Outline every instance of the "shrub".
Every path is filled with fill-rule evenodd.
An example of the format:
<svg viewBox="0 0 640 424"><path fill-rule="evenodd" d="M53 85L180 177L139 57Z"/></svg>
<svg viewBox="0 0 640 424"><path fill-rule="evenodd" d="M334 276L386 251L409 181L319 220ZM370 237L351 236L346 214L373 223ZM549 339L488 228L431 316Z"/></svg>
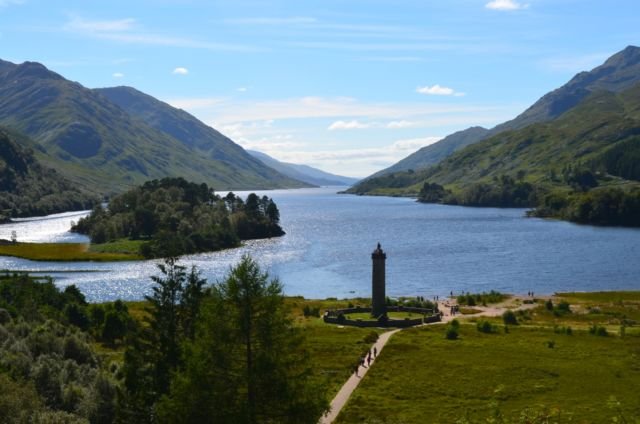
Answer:
<svg viewBox="0 0 640 424"><path fill-rule="evenodd" d="M452 327L454 326L448 325L450 326L447 326L445 335L446 339L451 340L456 340L458 337L458 333L457 328Z"/></svg>
<svg viewBox="0 0 640 424"><path fill-rule="evenodd" d="M554 340L550 340L546 342L547 347L553 349L555 346L555 342Z"/></svg>
<svg viewBox="0 0 640 424"><path fill-rule="evenodd" d="M552 301L553 300L549 299L545 302L545 307L548 311L552 311L554 310L554 306Z"/></svg>
<svg viewBox="0 0 640 424"><path fill-rule="evenodd" d="M372 331L364 337L364 342L368 344L370 344L374 343L378 340L379 336L377 332L373 331Z"/></svg>
<svg viewBox="0 0 640 424"><path fill-rule="evenodd" d="M565 301L562 301L558 304L557 309L557 310L562 312L563 313L571 313L570 305L569 303Z"/></svg>
<svg viewBox="0 0 640 424"><path fill-rule="evenodd" d="M608 333L605 327L597 325L598 324L593 324L589 329L589 333L593 335L604 337L608 336Z"/></svg>
<svg viewBox="0 0 640 424"><path fill-rule="evenodd" d="M313 308L308 305L304 305L306 306L303 309L303 313L305 317L319 317L320 315L320 308L318 307L313 307Z"/></svg>
<svg viewBox="0 0 640 424"><path fill-rule="evenodd" d="M460 324L458 320L457 319L453 319L450 323L449 325L453 328L457 329L455 330L459 329Z"/></svg>
<svg viewBox="0 0 640 424"><path fill-rule="evenodd" d="M511 310L508 310L503 313L502 317L505 325L517 325L518 321L515 313Z"/></svg>
<svg viewBox="0 0 640 424"><path fill-rule="evenodd" d="M486 320L482 320L477 323L477 330L484 333L491 333L496 332L496 328L488 321Z"/></svg>

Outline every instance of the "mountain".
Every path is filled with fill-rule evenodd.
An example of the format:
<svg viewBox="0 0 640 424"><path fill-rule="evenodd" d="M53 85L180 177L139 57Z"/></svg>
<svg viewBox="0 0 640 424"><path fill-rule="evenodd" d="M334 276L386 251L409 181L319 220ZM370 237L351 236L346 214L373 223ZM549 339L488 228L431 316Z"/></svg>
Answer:
<svg viewBox="0 0 640 424"><path fill-rule="evenodd" d="M355 178L341 176L325 172L319 169L304 165L282 162L264 153L256 151L248 150L248 153L261 161L266 165L291 178L317 186L350 186L359 180Z"/></svg>
<svg viewBox="0 0 640 424"><path fill-rule="evenodd" d="M35 152L40 161L55 169L78 185L89 188L99 193L119 192L132 185L167 176L180 176L192 181L208 183L217 189L250 189L300 186L299 182L294 181L261 164L229 140L210 139L209 156L203 154L204 141L199 134L192 136L199 141L190 144L145 122L143 117L135 116L111 101L99 92L88 89L78 83L69 81L38 63L28 62L18 65L3 60L0 64L0 124L13 128L31 137L40 146ZM196 126L190 116L176 112L171 125L177 126L182 114L185 129Z"/></svg>
<svg viewBox="0 0 640 424"><path fill-rule="evenodd" d="M149 126L172 137L202 156L228 166L230 170L237 168L267 181L273 181L290 188L307 186L301 180L282 178L288 174L278 171L254 157L230 139L183 110L175 108L155 98L130 87L122 86L118 87L95 89L93 91L103 96L131 115L142 121ZM259 180L252 184L260 184Z"/></svg>
<svg viewBox="0 0 640 424"><path fill-rule="evenodd" d="M610 210L605 206L579 206L591 200L589 193L594 192L599 202L608 202L612 197L620 198L620 215L625 214L626 221L638 225L640 212L640 82L634 86L621 92L600 91L593 93L558 118L550 122L533 124L519 130L505 131L456 152L436 165L417 172L401 172L370 179L359 185L368 194L414 195L426 201L478 206L509 206L530 207L543 205L546 209L559 211L568 216L580 216L575 221L589 223L599 222L591 218L590 211ZM614 217L599 223L619 225ZM610 189L619 190L613 195L607 194ZM623 197L629 192L630 200Z"/></svg>
<svg viewBox="0 0 640 424"><path fill-rule="evenodd" d="M33 150L26 146L32 146L36 144L27 138L8 129L0 127L0 222L10 217L17 217L39 215L44 215L72 210L90 209L99 199L80 190L54 170L42 166L34 156Z"/></svg>
<svg viewBox="0 0 640 424"><path fill-rule="evenodd" d="M468 145L476 142L484 138L490 131L482 127L476 126L460 131L454 133L433 144L424 147L393 165L372 175L368 178L376 177L400 171L415 170L422 169L439 162L450 155L454 152Z"/></svg>
<svg viewBox="0 0 640 424"><path fill-rule="evenodd" d="M473 127L450 135L430 146L426 146L390 167L376 173L369 178L400 171L418 170L437 163L457 150L505 131L523 128L531 124L551 121L578 104L590 94L602 90L613 92L619 92L627 89L640 81L640 48L635 46L630 46L612 56L603 64L588 72L582 72L573 77L567 84L545 95L521 114L514 119L501 124L489 130L479 127Z"/></svg>

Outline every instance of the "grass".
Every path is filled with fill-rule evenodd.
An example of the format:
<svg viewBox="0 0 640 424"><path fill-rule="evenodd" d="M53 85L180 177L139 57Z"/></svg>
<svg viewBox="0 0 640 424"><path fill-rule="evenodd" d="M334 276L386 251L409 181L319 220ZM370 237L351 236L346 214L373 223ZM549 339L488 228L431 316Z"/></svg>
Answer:
<svg viewBox="0 0 640 424"><path fill-rule="evenodd" d="M619 414L627 419L640 417L638 398L640 385L640 325L634 324L626 328L624 337L619 336L621 316L636 317L640 304L640 292L604 292L600 293L564 293L553 299L554 305L564 300L570 303L573 312L557 315L541 306L518 316L522 325L509 327L509 333L504 332L501 318L483 318L498 326L499 332L489 334L476 331L475 319L460 319L459 340L445 340L445 324L404 330L392 338L337 420L341 423L369 422L390 423L455 422L503 422L490 420L498 410L505 418L505 422L519 422L523 410L554 411L559 415L554 422L594 423L609 422ZM606 337L589 334L588 329L593 324L604 325L610 334ZM620 412L613 411L608 406L613 396L620 404ZM560 330L569 326L573 329L571 336Z"/></svg>
<svg viewBox="0 0 640 424"><path fill-rule="evenodd" d="M353 367L362 355L372 346L364 341L365 336L375 330L347 326L341 326L326 324L319 318L311 318L309 323L302 328L306 339L306 347L310 356L315 376L327 390L327 399L331 401L352 373ZM380 334L380 330L376 330Z"/></svg>
<svg viewBox="0 0 640 424"><path fill-rule="evenodd" d="M556 334L551 328L512 327L509 333L484 334L477 331L475 325L463 324L460 328L460 339L455 341L445 340L443 325L405 330L393 337L338 419L338 423L383 422L419 423L424 422L454 422L458 418L468 416L476 420L490 416L496 402L502 414L515 420L522 410L543 405L549 408L558 408L566 418L572 417L575 422L610 422L611 413L605 405L611 395L620 400L625 415L640 416L640 408L637 395L640 391L640 337L597 337L584 332L574 332L572 336ZM554 347L549 347L550 340Z"/></svg>
<svg viewBox="0 0 640 424"><path fill-rule="evenodd" d="M140 246L145 242L142 240L137 240L121 239L118 240L101 244L91 244L89 247L89 252L99 253L103 253L128 254L139 256Z"/></svg>
<svg viewBox="0 0 640 424"><path fill-rule="evenodd" d="M9 256L38 261L59 261L63 262L82 261L95 261L104 262L117 261L138 260L143 258L139 254L125 253L105 250L103 251L90 249L88 244L82 243L17 243L13 244L0 245L0 256Z"/></svg>
<svg viewBox="0 0 640 424"><path fill-rule="evenodd" d="M391 319L402 320L406 318L412 319L421 318L424 316L418 313L412 312L414 313L408 312L387 312L387 316ZM365 312L361 313L351 313L344 316L348 319L355 320L361 319L362 321L368 320L374 320L369 312Z"/></svg>

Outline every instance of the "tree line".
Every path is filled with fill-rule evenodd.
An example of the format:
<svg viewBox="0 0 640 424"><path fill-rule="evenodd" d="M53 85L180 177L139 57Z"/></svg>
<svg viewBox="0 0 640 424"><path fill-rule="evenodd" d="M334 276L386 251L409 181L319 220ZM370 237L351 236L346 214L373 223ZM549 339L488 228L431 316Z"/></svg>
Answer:
<svg viewBox="0 0 640 424"><path fill-rule="evenodd" d="M241 240L282 236L284 232L279 224L280 217L278 208L274 201L266 196L260 197L251 192L245 200L231 192L223 198L217 195L205 184L196 184L180 178L165 178L148 182L113 198L106 208L98 204L88 216L73 226L72 230L90 236L92 243L103 243L122 239L141 240L140 253L147 258L173 256L184 254L216 250L238 246Z"/></svg>

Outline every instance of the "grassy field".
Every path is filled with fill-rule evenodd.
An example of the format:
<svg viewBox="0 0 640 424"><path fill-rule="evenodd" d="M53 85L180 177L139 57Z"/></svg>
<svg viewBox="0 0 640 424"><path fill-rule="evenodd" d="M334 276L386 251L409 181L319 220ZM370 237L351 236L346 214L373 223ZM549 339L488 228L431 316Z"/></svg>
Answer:
<svg viewBox="0 0 640 424"><path fill-rule="evenodd" d="M620 401L626 415L640 416L640 337L600 337L577 331L572 336L556 334L549 328L514 328L508 333L485 334L477 331L474 325L461 325L459 341L445 340L443 325L404 331L396 335L385 348L380 357L339 417L339 423L384 422L420 423L425 422L451 422L467 416L480 422L483 418L491 416L496 405L505 416L515 418L523 410L529 408L557 408L568 421L595 423L609 422L613 412L607 408L607 400L613 395Z"/></svg>
<svg viewBox="0 0 640 424"><path fill-rule="evenodd" d="M9 256L22 258L37 261L97 261L104 262L117 261L138 260L143 258L139 254L135 253L117 252L107 248L101 251L101 247L108 245L94 245L89 248L89 244L81 243L17 243L0 245L0 256Z"/></svg>
<svg viewBox="0 0 640 424"><path fill-rule="evenodd" d="M525 317L520 314L521 326L509 326L509 333L505 332L500 318L490 320L498 326L499 332L488 334L479 332L473 321L461 319L460 338L454 341L444 339L445 325L438 325L411 329L400 332L392 338L339 417L338 423L375 423L504 422L491 420L499 413L509 422L599 423L612 422L613 417L623 417L631 424L640 418L640 333L638 324L631 323L621 338L619 334L622 320L638 315L640 292L583 293L564 294L552 302L569 301L572 312L558 316L541 305ZM518 421L525 410L555 414L556 418L549 421ZM609 335L605 337L592 334L587 330L594 324L605 326ZM570 325L573 329L570 335L558 330ZM620 404L620 410L610 409L611 404Z"/></svg>

